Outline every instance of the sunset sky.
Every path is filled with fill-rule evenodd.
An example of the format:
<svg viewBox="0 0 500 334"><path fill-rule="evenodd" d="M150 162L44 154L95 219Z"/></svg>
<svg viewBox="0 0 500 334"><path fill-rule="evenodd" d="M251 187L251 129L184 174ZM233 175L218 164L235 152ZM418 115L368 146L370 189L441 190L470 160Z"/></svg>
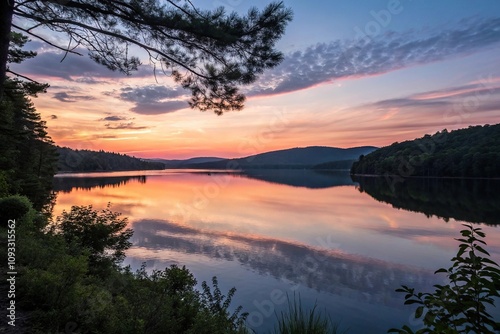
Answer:
<svg viewBox="0 0 500 334"><path fill-rule="evenodd" d="M32 41L28 47L38 51L37 57L12 68L18 72L51 85L47 93L34 100L35 106L47 123L49 132L56 144L73 148L113 151L145 158L187 158L197 156L240 157L271 150L316 145L347 147L367 145L380 146L418 137L444 129L453 130L471 125L500 123L500 4L499 0L467 1L463 0L431 1L406 0L318 1L286 0L285 5L293 9L294 16L277 48L285 53L285 59L281 65L264 73L256 83L241 89L249 96L244 110L218 116L211 112L202 112L190 109L187 103L188 95L166 76L158 73L156 79L146 57L139 71L128 77L112 72L84 57L68 55L62 62L63 54L38 41ZM269 1L217 0L204 1L192 1L199 7L210 9L222 5L243 15L252 5L262 9Z"/></svg>

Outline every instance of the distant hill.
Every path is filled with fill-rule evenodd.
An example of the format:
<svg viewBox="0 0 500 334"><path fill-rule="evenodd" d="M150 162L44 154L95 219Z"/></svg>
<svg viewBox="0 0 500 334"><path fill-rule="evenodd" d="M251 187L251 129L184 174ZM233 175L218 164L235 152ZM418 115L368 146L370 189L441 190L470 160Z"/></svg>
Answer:
<svg viewBox="0 0 500 334"><path fill-rule="evenodd" d="M393 144L379 149L365 156L360 157L359 161L354 163L351 170L352 174L382 175L387 174L405 176L459 177L500 177L500 124L495 125L475 126L449 132L445 130L413 140Z"/></svg>
<svg viewBox="0 0 500 334"><path fill-rule="evenodd" d="M185 166L194 164L210 162L214 162L223 160L227 160L225 158L213 157L194 157L196 158L184 159L186 160L176 159L147 159L147 161L163 163L164 164L166 168L185 168Z"/></svg>
<svg viewBox="0 0 500 334"><path fill-rule="evenodd" d="M166 169L164 163L145 161L141 159L122 154L102 151L80 150L75 150L65 147L57 147L57 151L59 155L58 162L58 172L83 172L106 171L144 170Z"/></svg>
<svg viewBox="0 0 500 334"><path fill-rule="evenodd" d="M225 159L216 161L199 163L185 164L184 167L189 168L224 169L262 169L285 168L291 169L298 168L312 168L318 164L329 163L336 161L349 160L353 161L358 159L360 155L367 154L375 150L377 148L369 146L343 149L343 148L316 146L300 148L294 148L268 152L237 159Z"/></svg>

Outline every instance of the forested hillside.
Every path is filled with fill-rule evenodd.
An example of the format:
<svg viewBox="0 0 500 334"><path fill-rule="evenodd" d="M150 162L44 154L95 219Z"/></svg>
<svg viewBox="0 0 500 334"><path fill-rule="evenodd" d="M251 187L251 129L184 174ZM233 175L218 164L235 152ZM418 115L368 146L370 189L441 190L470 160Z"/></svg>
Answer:
<svg viewBox="0 0 500 334"><path fill-rule="evenodd" d="M158 162L150 162L137 158L122 154L102 151L80 150L75 150L65 147L64 148L58 147L57 150L59 155L58 168L59 172L72 172L111 171L138 170L144 170L165 169L165 164Z"/></svg>
<svg viewBox="0 0 500 334"><path fill-rule="evenodd" d="M359 160L352 165L351 174L365 174L380 175L387 174L405 176L462 177L500 177L500 124L495 125L473 126L466 129L462 129L449 132L445 129L433 135L428 135L414 140L397 143L379 149L365 156L361 156Z"/></svg>

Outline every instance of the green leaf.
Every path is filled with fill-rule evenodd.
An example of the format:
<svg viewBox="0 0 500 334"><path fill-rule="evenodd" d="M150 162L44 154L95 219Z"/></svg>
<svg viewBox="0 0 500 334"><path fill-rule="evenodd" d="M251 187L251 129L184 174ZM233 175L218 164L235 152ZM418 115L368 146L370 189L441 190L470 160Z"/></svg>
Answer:
<svg viewBox="0 0 500 334"><path fill-rule="evenodd" d="M475 241L484 245L488 245L487 244L485 241L478 239Z"/></svg>
<svg viewBox="0 0 500 334"><path fill-rule="evenodd" d="M404 302L405 305L409 305L417 303L420 304L422 304L422 302L418 300L408 299Z"/></svg>
<svg viewBox="0 0 500 334"><path fill-rule="evenodd" d="M461 257L464 253L466 251L467 247L463 245L462 244L459 248L459 250L456 256L456 257L453 258L452 261L458 261L456 260L460 261L461 259Z"/></svg>
<svg viewBox="0 0 500 334"><path fill-rule="evenodd" d="M481 229L479 228L477 229L476 229L475 233L481 237L483 238L485 237L485 233L481 231L478 231Z"/></svg>
<svg viewBox="0 0 500 334"><path fill-rule="evenodd" d="M469 230L462 230L461 232L462 236L467 237L471 236L472 232Z"/></svg>
<svg viewBox="0 0 500 334"><path fill-rule="evenodd" d="M415 311L415 318L417 319L421 317L423 313L424 309L424 307L423 306L419 306Z"/></svg>
<svg viewBox="0 0 500 334"><path fill-rule="evenodd" d="M476 245L475 247L477 251L478 251L489 256L490 256L490 254L480 246Z"/></svg>

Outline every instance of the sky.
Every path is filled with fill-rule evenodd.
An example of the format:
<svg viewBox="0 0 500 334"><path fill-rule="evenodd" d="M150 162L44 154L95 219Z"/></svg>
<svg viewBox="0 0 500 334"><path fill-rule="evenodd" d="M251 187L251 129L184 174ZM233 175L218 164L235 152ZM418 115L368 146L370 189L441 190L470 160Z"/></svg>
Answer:
<svg viewBox="0 0 500 334"><path fill-rule="evenodd" d="M263 73L255 83L240 88L247 96L244 110L218 116L211 111L202 112L189 108L185 93L167 76L153 73L148 61L129 77L108 70L84 56L65 55L35 39L27 46L38 52L38 56L11 69L51 86L47 92L34 99L35 106L47 123L49 134L57 145L80 149L102 150L123 153L143 158L181 159L199 156L242 157L273 150L319 145L345 148L368 145L381 147L399 141L409 140L445 129L451 130L476 125L500 123L500 0L467 1L463 0L396 0L318 1L286 0L285 5L293 10L294 18L276 47L286 56L280 65ZM262 8L271 1L219 0L197 0L194 4L205 9L213 9L219 6L243 14L251 7Z"/></svg>

